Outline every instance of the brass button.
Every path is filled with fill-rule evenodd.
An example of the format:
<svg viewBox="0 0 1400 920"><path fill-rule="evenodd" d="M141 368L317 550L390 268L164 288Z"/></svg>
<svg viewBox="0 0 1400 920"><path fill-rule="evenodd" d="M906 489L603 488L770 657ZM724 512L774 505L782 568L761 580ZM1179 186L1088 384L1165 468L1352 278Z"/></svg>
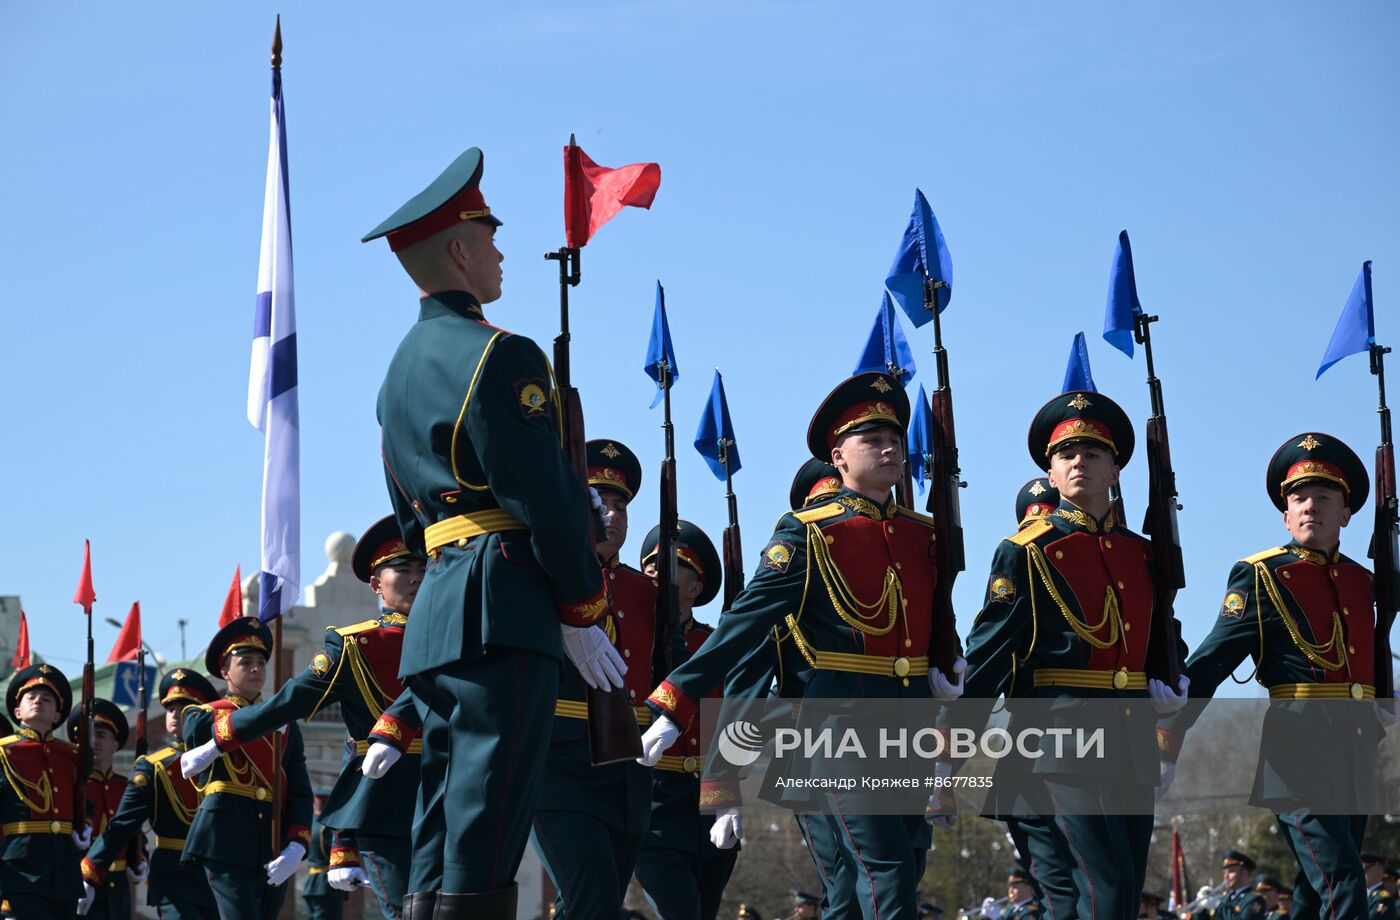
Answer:
<svg viewBox="0 0 1400 920"><path fill-rule="evenodd" d="M907 676L910 672L911 668L909 660L904 657L899 657L894 660L893 669L895 675L902 678Z"/></svg>
<svg viewBox="0 0 1400 920"><path fill-rule="evenodd" d="M1123 622L1123 629L1125 633L1131 630L1131 622Z"/></svg>
<svg viewBox="0 0 1400 920"><path fill-rule="evenodd" d="M362 635L359 639L360 644L364 645L368 643L368 638Z"/></svg>
<svg viewBox="0 0 1400 920"><path fill-rule="evenodd" d="M449 495L444 497L445 502L450 504L458 502L456 496Z"/></svg>
<svg viewBox="0 0 1400 920"><path fill-rule="evenodd" d="M60 832L61 828L61 822L55 820L50 823L50 827L51 833L56 834Z"/></svg>
<svg viewBox="0 0 1400 920"><path fill-rule="evenodd" d="M625 618L625 614L621 609L616 612L616 617L619 619Z"/></svg>
<svg viewBox="0 0 1400 920"><path fill-rule="evenodd" d="M629 690L629 695L630 697L635 699L636 695L636 691L634 690Z"/></svg>
<svg viewBox="0 0 1400 920"><path fill-rule="evenodd" d="M1351 655L1356 653L1356 651L1354 647L1349 645L1348 647L1348 651Z"/></svg>
<svg viewBox="0 0 1400 920"><path fill-rule="evenodd" d="M1285 579L1291 579L1291 573L1286 570L1282 570L1282 574Z"/></svg>
<svg viewBox="0 0 1400 920"><path fill-rule="evenodd" d="M267 789L260 787L256 791L256 796L259 801L264 801L269 797L269 793Z"/></svg>
<svg viewBox="0 0 1400 920"><path fill-rule="evenodd" d="M624 649L623 653L624 657L629 658L631 657L631 653L630 649Z"/></svg>
<svg viewBox="0 0 1400 920"><path fill-rule="evenodd" d="M902 563L896 560L895 565L896 570L902 570Z"/></svg>
<svg viewBox="0 0 1400 920"><path fill-rule="evenodd" d="M462 538L457 541L457 547L460 549L465 549L470 541L466 538Z"/></svg>
<svg viewBox="0 0 1400 920"><path fill-rule="evenodd" d="M887 532L892 535L895 531L894 525L892 523L888 523L886 526Z"/></svg>
<svg viewBox="0 0 1400 920"><path fill-rule="evenodd" d="M825 535L825 540L828 545L833 545L835 541L834 536L830 535Z"/></svg>
<svg viewBox="0 0 1400 920"><path fill-rule="evenodd" d="M683 759L682 764L683 770L686 772L695 772L699 767L699 761L697 757L693 756L688 756Z"/></svg>
<svg viewBox="0 0 1400 920"><path fill-rule="evenodd" d="M1124 590L1126 586L1124 582L1120 580L1116 583L1118 590Z"/></svg>
<svg viewBox="0 0 1400 920"><path fill-rule="evenodd" d="M1358 736L1362 736L1362 731L1361 727L1358 726L1355 731Z"/></svg>
<svg viewBox="0 0 1400 920"><path fill-rule="evenodd" d="M1347 616L1351 615L1350 614L1349 608L1348 608L1344 606L1342 609L1343 614Z"/></svg>
<svg viewBox="0 0 1400 920"><path fill-rule="evenodd" d="M1353 700L1362 700L1364 696L1364 692L1361 684L1357 683L1352 683L1350 686L1350 695Z"/></svg>
<svg viewBox="0 0 1400 920"><path fill-rule="evenodd" d="M1055 553L1055 559L1063 559L1063 552L1058 550Z"/></svg>
<svg viewBox="0 0 1400 920"><path fill-rule="evenodd" d="M1111 540L1105 539L1104 543L1105 549L1112 549L1113 544Z"/></svg>
<svg viewBox="0 0 1400 920"><path fill-rule="evenodd" d="M1125 707L1124 712L1125 716L1132 716L1132 711L1130 707Z"/></svg>
<svg viewBox="0 0 1400 920"><path fill-rule="evenodd" d="M903 643L906 648L912 646L912 642L911 640L906 638Z"/></svg>
<svg viewBox="0 0 1400 920"><path fill-rule="evenodd" d="M698 745L698 739L693 737L690 739L690 743L693 747L694 746Z"/></svg>
<svg viewBox="0 0 1400 920"><path fill-rule="evenodd" d="M1113 686L1117 689L1122 690L1127 688L1129 679L1126 668L1121 668L1113 674Z"/></svg>
<svg viewBox="0 0 1400 920"><path fill-rule="evenodd" d="M936 533L931 533L930 536L930 542L936 542Z"/></svg>
<svg viewBox="0 0 1400 920"><path fill-rule="evenodd" d="M608 577L610 581L614 581L615 579L615 575L613 572L609 572Z"/></svg>
<svg viewBox="0 0 1400 920"><path fill-rule="evenodd" d="M1334 578L1338 578L1338 574L1337 570L1333 569L1331 572L1331 576Z"/></svg>

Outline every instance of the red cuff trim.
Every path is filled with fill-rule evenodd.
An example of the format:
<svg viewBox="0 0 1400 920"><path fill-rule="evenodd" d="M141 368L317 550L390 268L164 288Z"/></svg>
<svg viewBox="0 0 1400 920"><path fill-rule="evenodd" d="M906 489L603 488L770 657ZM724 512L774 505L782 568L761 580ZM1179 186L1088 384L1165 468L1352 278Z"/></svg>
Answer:
<svg viewBox="0 0 1400 920"><path fill-rule="evenodd" d="M560 620L567 625L578 627L583 627L595 624L608 610L608 604L605 589L600 587L596 594L589 598L577 602L557 605Z"/></svg>
<svg viewBox="0 0 1400 920"><path fill-rule="evenodd" d="M1164 759L1175 764L1179 756L1184 738L1163 728L1158 727L1156 733L1159 751Z"/></svg>
<svg viewBox="0 0 1400 920"><path fill-rule="evenodd" d="M699 806L702 809L721 809L737 805L742 803L738 782L731 780L705 780L700 783Z"/></svg>
<svg viewBox="0 0 1400 920"><path fill-rule="evenodd" d="M310 846L310 828L306 826L293 824L287 828L287 842L299 842L306 848L309 854Z"/></svg>
<svg viewBox="0 0 1400 920"><path fill-rule="evenodd" d="M418 735L418 729L391 715L386 712L378 719L370 733L369 742L373 743L377 741L387 742L401 752L406 751L409 745Z"/></svg>
<svg viewBox="0 0 1400 920"><path fill-rule="evenodd" d="M697 705L667 680L660 684L648 699L649 703L661 709L684 729L690 725L696 714Z"/></svg>
<svg viewBox="0 0 1400 920"><path fill-rule="evenodd" d="M328 862L328 868L350 867L358 867L362 865L360 855L356 849L347 847L337 846L330 851Z"/></svg>
<svg viewBox="0 0 1400 920"><path fill-rule="evenodd" d="M84 857L81 862L81 870L84 880L95 886L101 885L105 881L108 871L104 868L100 868Z"/></svg>

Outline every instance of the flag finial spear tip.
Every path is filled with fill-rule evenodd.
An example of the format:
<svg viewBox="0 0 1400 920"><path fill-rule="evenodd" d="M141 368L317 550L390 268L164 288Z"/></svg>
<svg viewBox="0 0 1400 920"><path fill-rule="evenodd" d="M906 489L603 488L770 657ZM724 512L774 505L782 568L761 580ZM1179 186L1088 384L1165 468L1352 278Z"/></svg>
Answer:
<svg viewBox="0 0 1400 920"><path fill-rule="evenodd" d="M282 43L282 39L280 31L280 14L277 14L271 50L271 64L274 69L280 69L281 63Z"/></svg>
<svg viewBox="0 0 1400 920"><path fill-rule="evenodd" d="M571 132L568 146L573 147L577 146L574 132Z"/></svg>

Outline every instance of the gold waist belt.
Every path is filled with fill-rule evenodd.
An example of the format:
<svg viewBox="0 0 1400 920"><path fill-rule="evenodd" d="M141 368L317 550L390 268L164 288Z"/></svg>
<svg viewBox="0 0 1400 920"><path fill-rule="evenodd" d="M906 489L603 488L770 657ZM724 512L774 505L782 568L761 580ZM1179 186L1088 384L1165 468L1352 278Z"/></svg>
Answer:
<svg viewBox="0 0 1400 920"><path fill-rule="evenodd" d="M116 860L109 865L108 869L109 873L117 873L125 871L127 864L126 860Z"/></svg>
<svg viewBox="0 0 1400 920"><path fill-rule="evenodd" d="M271 790L264 787L248 785L226 781L210 781L202 790L205 796L217 793L229 794L260 801L271 801Z"/></svg>
<svg viewBox="0 0 1400 920"><path fill-rule="evenodd" d="M926 673L929 669L929 658L925 656L903 657L873 656L854 653L846 653L812 650L815 669L905 678L912 673Z"/></svg>
<svg viewBox="0 0 1400 920"><path fill-rule="evenodd" d="M450 543L468 540L489 533L529 529L526 525L503 510L492 509L453 517L428 526L425 530L425 544L428 553L435 557L439 548Z"/></svg>
<svg viewBox="0 0 1400 920"><path fill-rule="evenodd" d="M0 824L0 831L6 836L15 836L31 834L71 834L73 830L73 823L65 821L20 821Z"/></svg>
<svg viewBox="0 0 1400 920"><path fill-rule="evenodd" d="M581 701L567 700L556 700L555 715L561 717L586 720L588 716L586 703ZM651 710L646 706L636 706L634 710L638 726L648 726L652 720Z"/></svg>
<svg viewBox="0 0 1400 920"><path fill-rule="evenodd" d="M329 867L313 866L307 868L308 875L314 876L326 873Z"/></svg>
<svg viewBox="0 0 1400 920"><path fill-rule="evenodd" d="M156 849L166 850L182 851L185 844L185 838L176 838L164 837L156 835Z"/></svg>
<svg viewBox="0 0 1400 920"><path fill-rule="evenodd" d="M1270 699L1328 699L1337 700L1344 699L1359 700L1374 699L1376 694L1373 686L1356 683L1345 684L1341 683L1301 683L1275 685L1269 688Z"/></svg>
<svg viewBox="0 0 1400 920"><path fill-rule="evenodd" d="M1112 671L1096 671L1068 668L1035 669L1033 674L1034 686L1039 687L1051 687L1056 686L1082 688L1127 690L1145 690L1147 686L1147 675L1143 672L1131 672L1124 668Z"/></svg>
<svg viewBox="0 0 1400 920"><path fill-rule="evenodd" d="M701 758L694 756L680 757L682 756L663 755L653 769L671 772L688 773L695 773L701 770L703 764Z"/></svg>
<svg viewBox="0 0 1400 920"><path fill-rule="evenodd" d="M405 753L412 755L421 755L422 751L422 738L417 738L410 743ZM355 751L358 756L363 756L367 753L371 743L367 740L356 740L354 743L355 747Z"/></svg>

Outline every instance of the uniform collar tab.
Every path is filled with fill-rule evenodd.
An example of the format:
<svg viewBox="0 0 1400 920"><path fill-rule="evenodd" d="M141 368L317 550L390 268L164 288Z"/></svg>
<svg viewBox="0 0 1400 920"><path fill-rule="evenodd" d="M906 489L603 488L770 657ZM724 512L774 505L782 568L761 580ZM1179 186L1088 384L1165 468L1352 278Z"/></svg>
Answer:
<svg viewBox="0 0 1400 920"><path fill-rule="evenodd" d="M836 500L845 507L854 513L864 516L876 521L884 520L893 516L896 506L894 499L890 498L883 506L866 496L844 486L837 495Z"/></svg>
<svg viewBox="0 0 1400 920"><path fill-rule="evenodd" d="M450 290L428 295L420 298L420 317L425 318L437 307L473 320L484 320L484 314L481 305L475 296L465 291Z"/></svg>
<svg viewBox="0 0 1400 920"><path fill-rule="evenodd" d="M1069 501L1062 499L1061 504L1052 516L1059 518L1092 534L1099 533L1111 533L1116 528L1112 508L1102 520L1097 520L1093 517Z"/></svg>
<svg viewBox="0 0 1400 920"><path fill-rule="evenodd" d="M1306 547L1291 541L1287 548L1291 554L1305 561L1320 565L1335 564L1339 562L1341 558L1340 552L1327 553Z"/></svg>

